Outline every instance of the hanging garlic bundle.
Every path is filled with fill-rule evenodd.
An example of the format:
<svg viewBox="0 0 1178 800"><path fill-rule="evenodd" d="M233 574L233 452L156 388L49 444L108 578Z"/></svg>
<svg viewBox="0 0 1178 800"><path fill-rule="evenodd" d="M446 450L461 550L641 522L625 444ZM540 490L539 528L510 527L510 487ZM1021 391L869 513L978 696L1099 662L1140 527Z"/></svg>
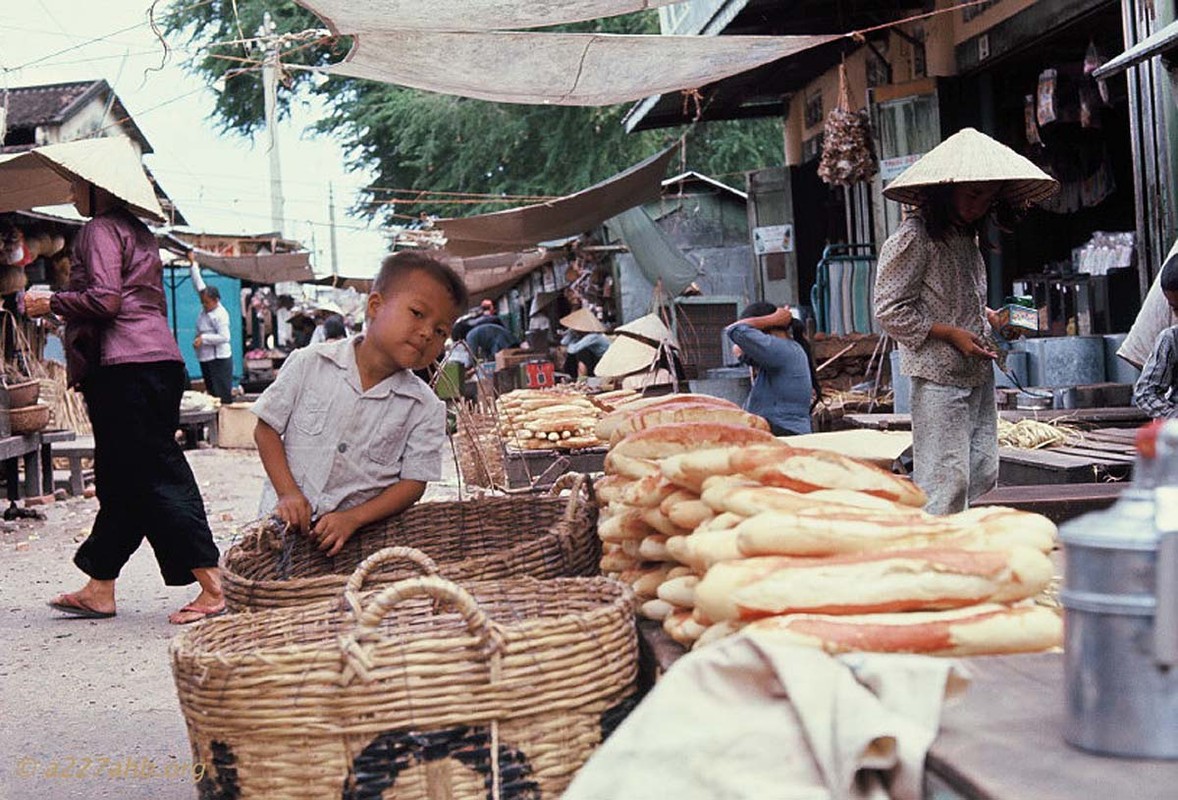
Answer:
<svg viewBox="0 0 1178 800"><path fill-rule="evenodd" d="M870 126L867 111L857 111L852 108L845 64L839 66L839 99L837 107L830 112L824 124L824 136L821 156L817 171L820 178L827 184L845 186L850 186L867 180L877 172L878 165L872 146Z"/></svg>

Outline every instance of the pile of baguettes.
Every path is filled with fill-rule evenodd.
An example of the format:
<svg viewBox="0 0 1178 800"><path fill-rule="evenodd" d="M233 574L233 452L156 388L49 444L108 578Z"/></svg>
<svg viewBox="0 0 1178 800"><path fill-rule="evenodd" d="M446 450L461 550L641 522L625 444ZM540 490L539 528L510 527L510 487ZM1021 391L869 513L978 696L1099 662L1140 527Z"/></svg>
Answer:
<svg viewBox="0 0 1178 800"><path fill-rule="evenodd" d="M496 403L500 434L508 448L518 450L553 449L577 449L602 446L606 443L596 437L595 427L602 416L608 411L619 407L628 400L636 400L639 396L635 390L621 390L590 396L575 386L560 386L541 389L524 389L511 391L500 396Z"/></svg>
<svg viewBox="0 0 1178 800"><path fill-rule="evenodd" d="M983 507L944 517L922 512L925 496L910 480L833 452L794 448L767 432L764 420L720 399L678 394L635 408L636 403L603 417L595 430L612 443L595 493L601 509L599 533L604 543L602 572L632 585L642 602L640 614L661 621L672 638L688 646L703 644L748 626L832 652L866 651L969 655L1038 651L1060 645L1063 625L1057 611L1033 602L1053 578L1054 523L1038 515L1000 507Z"/></svg>

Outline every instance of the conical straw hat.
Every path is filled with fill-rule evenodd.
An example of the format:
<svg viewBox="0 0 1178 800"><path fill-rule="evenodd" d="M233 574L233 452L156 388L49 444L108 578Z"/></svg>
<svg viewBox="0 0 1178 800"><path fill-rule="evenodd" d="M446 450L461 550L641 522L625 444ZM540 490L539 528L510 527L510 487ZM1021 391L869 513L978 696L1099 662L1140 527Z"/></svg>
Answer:
<svg viewBox="0 0 1178 800"><path fill-rule="evenodd" d="M677 348L679 346L676 339L657 314L652 313L639 318L622 326L615 328L615 332L625 334L656 346L663 343L668 343Z"/></svg>
<svg viewBox="0 0 1178 800"><path fill-rule="evenodd" d="M617 336L598 362L594 369L595 374L600 377L614 377L626 375L649 368L657 356L657 348L631 337L625 336Z"/></svg>
<svg viewBox="0 0 1178 800"><path fill-rule="evenodd" d="M592 312L585 308L580 308L561 318L559 322L564 327L581 332L593 333L594 332L604 332L605 328Z"/></svg>
<svg viewBox="0 0 1178 800"><path fill-rule="evenodd" d="M1016 207L1025 207L1046 199L1059 190L1059 183L1017 152L973 128L964 128L927 153L888 185L884 190L885 197L910 205L918 205L923 201L922 190L931 186L965 183L1000 181L1004 184L999 198Z"/></svg>

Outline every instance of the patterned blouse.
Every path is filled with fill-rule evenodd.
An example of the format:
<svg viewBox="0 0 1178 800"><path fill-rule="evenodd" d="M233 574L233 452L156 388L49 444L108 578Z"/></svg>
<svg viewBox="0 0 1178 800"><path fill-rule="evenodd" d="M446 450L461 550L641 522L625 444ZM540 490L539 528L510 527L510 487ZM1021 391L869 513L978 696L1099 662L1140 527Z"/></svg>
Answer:
<svg viewBox="0 0 1178 800"><path fill-rule="evenodd" d="M952 229L947 231L942 242L931 239L920 216L912 215L884 243L880 255L874 293L874 311L884 331L898 342L902 374L946 385L972 387L983 385L991 376L993 370L990 360L965 356L948 342L930 338L929 333L934 322L954 326L982 336L988 335L985 308L987 289L986 269L974 236Z"/></svg>

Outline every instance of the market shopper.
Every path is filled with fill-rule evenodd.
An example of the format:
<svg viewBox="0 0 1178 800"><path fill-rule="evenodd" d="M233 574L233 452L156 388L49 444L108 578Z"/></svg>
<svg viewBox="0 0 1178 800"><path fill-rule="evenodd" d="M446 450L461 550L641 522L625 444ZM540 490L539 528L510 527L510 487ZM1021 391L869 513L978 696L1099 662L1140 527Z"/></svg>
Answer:
<svg viewBox="0 0 1178 800"><path fill-rule="evenodd" d="M422 497L428 481L440 478L446 426L445 404L411 371L429 366L440 354L455 319L468 300L461 280L449 267L425 254L405 250L385 258L367 301L365 334L295 351L251 410L259 417L254 436L269 481L263 491L262 514L274 514L297 530L309 534L328 555L336 555L358 527L402 512Z"/></svg>
<svg viewBox="0 0 1178 800"><path fill-rule="evenodd" d="M568 330L560 342L565 348L566 358L562 368L563 372L573 378L595 376L596 365L609 347L611 342L604 333L605 327L589 309L581 308L560 319L560 324Z"/></svg>
<svg viewBox="0 0 1178 800"><path fill-rule="evenodd" d="M883 330L899 343L901 373L910 377L915 481L929 498L925 509L938 515L957 512L995 485L998 473L997 418L993 361L998 355L991 336L994 314L986 306L987 272L978 241L987 217L1001 227L1011 223L1018 211L1055 193L1059 184L1017 153L989 137L967 127L929 152L885 189L885 196L915 208L881 247L874 296L874 311Z"/></svg>
<svg viewBox="0 0 1178 800"><path fill-rule="evenodd" d="M200 583L200 595L168 618L174 624L190 623L226 611L218 564L219 554L211 534L201 495L189 465L176 439L181 396L188 381L183 361L168 324L158 245L153 234L118 198L94 187L78 207L94 217L81 228L73 243L75 261L67 290L55 293L29 292L24 301L30 317L54 313L64 319L68 380L83 393L95 438L94 472L99 508L91 533L74 555L74 562L90 579L80 591L61 594L49 602L53 608L76 617L105 618L116 616L115 584L121 569L146 538L152 548L167 586Z"/></svg>
<svg viewBox="0 0 1178 800"><path fill-rule="evenodd" d="M725 329L726 335L740 351L742 361L755 369L755 376L745 409L766 419L773 434L779 436L811 433L811 411L816 401L817 377L803 323L793 317L789 307L778 307L766 302L754 302L740 313L740 318Z"/></svg>
<svg viewBox="0 0 1178 800"><path fill-rule="evenodd" d="M1145 364L1135 386L1133 398L1134 404L1153 419L1178 419L1178 324L1162 330L1157 336L1152 353ZM1165 263L1159 277L1159 286L1172 313L1178 316L1178 254L1172 254Z"/></svg>
<svg viewBox="0 0 1178 800"><path fill-rule="evenodd" d="M229 314L220 301L220 293L216 286L206 286L198 264L190 257L190 269L193 285L198 293L202 309L196 320L197 335L192 342L196 352L206 393L216 397L224 404L233 403L233 371L230 323Z"/></svg>

